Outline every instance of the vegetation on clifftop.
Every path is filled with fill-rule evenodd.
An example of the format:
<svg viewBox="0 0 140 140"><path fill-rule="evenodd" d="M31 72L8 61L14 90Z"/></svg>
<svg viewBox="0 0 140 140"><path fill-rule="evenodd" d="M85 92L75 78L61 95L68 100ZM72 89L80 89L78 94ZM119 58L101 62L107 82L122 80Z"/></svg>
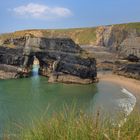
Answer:
<svg viewBox="0 0 140 140"><path fill-rule="evenodd" d="M139 22L137 23L133 23L125 24L125 27L128 29L136 29L140 34L140 23Z"/></svg>
<svg viewBox="0 0 140 140"><path fill-rule="evenodd" d="M48 30L44 29L43 30L39 29L26 30L13 32L14 33L9 33L1 34L0 36L0 40L7 40L5 39L20 37L25 35L25 33L31 33L35 35L35 36L44 37L68 37L72 38L75 42L81 45L91 45L96 44L96 34L98 27L93 27L89 28L80 28L64 29L57 29L53 30L49 29ZM124 24L113 25L115 30L122 30L122 29L126 31L133 29L136 29L137 32L140 33L140 22L136 23L132 23Z"/></svg>
<svg viewBox="0 0 140 140"><path fill-rule="evenodd" d="M71 38L77 43L81 45L84 44L94 44L94 43L96 40L96 28L78 28L76 29L64 29L48 30L31 30L17 31L13 33L9 33L1 34L0 36L0 40L5 40L10 38L14 38L21 37L25 35L25 33L31 33L35 35L35 36L44 37L49 37L47 38L52 37L56 38L58 37Z"/></svg>
<svg viewBox="0 0 140 140"><path fill-rule="evenodd" d="M135 22L137 23L130 23L122 24L112 25L117 29L122 29L127 32L128 31L130 31L135 30L139 35L140 33L140 22Z"/></svg>

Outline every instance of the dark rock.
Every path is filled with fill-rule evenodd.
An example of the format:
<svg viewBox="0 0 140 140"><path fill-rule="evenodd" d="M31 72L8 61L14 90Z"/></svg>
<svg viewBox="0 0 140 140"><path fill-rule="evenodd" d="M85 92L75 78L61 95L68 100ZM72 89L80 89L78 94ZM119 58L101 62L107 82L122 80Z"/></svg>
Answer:
<svg viewBox="0 0 140 140"><path fill-rule="evenodd" d="M30 71L31 73L31 68L33 64L34 59L34 55L39 60L40 64L40 68L39 73L42 75L53 78L52 77L52 75L56 74L55 79L60 82L62 79L62 82L67 81L66 79L62 78L62 74L68 77L71 77L71 83L73 78L73 80L76 84L79 80L79 83L85 83L85 82L89 83L93 82L96 78L96 60L93 58L87 57L83 57L81 54L82 51L80 47L74 43L71 39L63 38L39 38L28 36L26 36L21 38L16 39L8 40L4 43L7 47L11 42L16 46L15 48L1 47L0 48L0 64L5 64L8 66L14 66L19 67L13 72L17 73L18 77L24 77L29 76ZM0 66L0 70L7 72L6 70L1 67ZM84 82L80 82L80 80L84 80ZM13 70L9 69L10 73ZM76 79L78 80L74 80L74 76ZM59 80L57 79L59 76Z"/></svg>
<svg viewBox="0 0 140 140"><path fill-rule="evenodd" d="M25 37L21 37L17 38L14 38L6 39L3 43L4 46L9 45L7 46L11 45L15 47L24 47L25 45Z"/></svg>
<svg viewBox="0 0 140 140"><path fill-rule="evenodd" d="M23 48L14 48L16 49L4 47L1 46L0 49L0 64L4 64L16 66L20 66L23 65L24 59L23 52Z"/></svg>
<svg viewBox="0 0 140 140"><path fill-rule="evenodd" d="M127 58L128 61L134 62L138 62L139 60L140 59L136 56L132 54L130 54Z"/></svg>
<svg viewBox="0 0 140 140"><path fill-rule="evenodd" d="M124 76L129 78L133 78L139 80L140 80L140 63L127 63L129 62L125 63L127 64L117 63L115 69L114 68L114 73L116 73L116 74Z"/></svg>

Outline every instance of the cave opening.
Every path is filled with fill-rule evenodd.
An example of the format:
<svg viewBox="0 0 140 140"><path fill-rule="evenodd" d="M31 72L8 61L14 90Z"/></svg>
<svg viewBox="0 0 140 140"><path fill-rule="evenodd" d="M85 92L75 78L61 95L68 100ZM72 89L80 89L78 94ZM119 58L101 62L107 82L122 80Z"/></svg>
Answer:
<svg viewBox="0 0 140 140"><path fill-rule="evenodd" d="M31 75L34 76L38 76L39 74L40 64L39 59L35 56L33 56L33 61Z"/></svg>
<svg viewBox="0 0 140 140"><path fill-rule="evenodd" d="M48 65L49 67L48 62L45 58L45 61L42 56L41 57L42 53L36 53L32 52L28 57L27 55L27 62L25 68L26 66L27 74L26 72L27 76L28 77L39 76L39 75L43 76L47 76L48 72Z"/></svg>

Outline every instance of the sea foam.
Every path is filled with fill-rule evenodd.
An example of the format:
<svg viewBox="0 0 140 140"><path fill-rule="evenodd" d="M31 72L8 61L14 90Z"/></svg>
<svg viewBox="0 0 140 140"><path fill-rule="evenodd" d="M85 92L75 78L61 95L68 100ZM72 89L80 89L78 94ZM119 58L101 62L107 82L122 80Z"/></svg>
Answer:
<svg viewBox="0 0 140 140"><path fill-rule="evenodd" d="M122 88L121 91L123 93L128 96L117 100L117 103L118 105L124 113L125 115L125 117L122 121L121 119L118 125L120 127L124 125L124 124L127 120L127 116L129 116L132 111L133 111L136 104L136 97L130 92L126 89L124 88Z"/></svg>
<svg viewBox="0 0 140 140"><path fill-rule="evenodd" d="M123 87L121 91L123 91L121 92L127 95L127 97L117 100L118 105L124 112L126 116L130 115L130 114L133 110L136 104L136 97L130 92L126 89L124 88Z"/></svg>

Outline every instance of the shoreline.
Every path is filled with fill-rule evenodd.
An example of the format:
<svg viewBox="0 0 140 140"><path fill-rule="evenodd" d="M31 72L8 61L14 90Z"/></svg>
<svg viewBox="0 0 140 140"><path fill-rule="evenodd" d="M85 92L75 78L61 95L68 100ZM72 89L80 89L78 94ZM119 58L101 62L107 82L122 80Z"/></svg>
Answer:
<svg viewBox="0 0 140 140"><path fill-rule="evenodd" d="M121 76L109 73L99 73L98 75L99 81L103 81L112 82L128 90L136 96L136 98L140 100L140 81L134 79L128 78Z"/></svg>

